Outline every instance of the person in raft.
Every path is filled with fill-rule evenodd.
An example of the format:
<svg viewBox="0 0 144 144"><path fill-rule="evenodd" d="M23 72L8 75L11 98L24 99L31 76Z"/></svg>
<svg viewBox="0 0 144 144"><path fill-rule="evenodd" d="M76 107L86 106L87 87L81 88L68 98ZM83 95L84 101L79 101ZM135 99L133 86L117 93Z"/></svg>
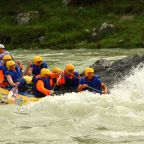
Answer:
<svg viewBox="0 0 144 144"><path fill-rule="evenodd" d="M79 83L80 76L78 72L75 71L75 69L74 65L70 64L67 64L64 72L64 77L65 81L64 86L66 89L67 90L70 92L77 92L77 88Z"/></svg>
<svg viewBox="0 0 144 144"><path fill-rule="evenodd" d="M10 90L14 87L17 87L18 89L18 93L21 94L26 95L27 93L26 94L26 89L23 88L26 88L28 84L29 84L31 80L29 82L29 79L25 76L26 77L22 77L22 71L21 73L20 69L16 69L16 65L14 61L8 61L6 64L7 70L5 74L7 79L8 85L6 88L6 89Z"/></svg>
<svg viewBox="0 0 144 144"><path fill-rule="evenodd" d="M5 50L5 46L2 44L0 44L0 66L2 63L3 58L5 55L9 55L9 52Z"/></svg>
<svg viewBox="0 0 144 144"><path fill-rule="evenodd" d="M5 55L3 58L2 64L0 66L0 87L4 88L8 86L8 82L7 82L5 74L7 70L6 63L12 59L10 55Z"/></svg>
<svg viewBox="0 0 144 144"><path fill-rule="evenodd" d="M56 91L62 91L65 83L65 81L62 70L58 67L54 67L53 69L52 67L52 73L51 71L50 77L52 78L53 84L53 90Z"/></svg>
<svg viewBox="0 0 144 144"><path fill-rule="evenodd" d="M9 85L8 84L8 88L9 90L14 87L19 85L19 82L22 76L22 71L21 73L20 69L16 69L16 65L14 61L10 60L12 61L8 61L6 64L7 70L5 74Z"/></svg>
<svg viewBox="0 0 144 144"><path fill-rule="evenodd" d="M85 76L83 76L80 80L78 88L78 92L86 90L91 91L97 93L103 94L107 94L108 92L106 85L102 82L101 81L99 77L100 76L94 75L94 69L92 68L86 68L85 71Z"/></svg>
<svg viewBox="0 0 144 144"><path fill-rule="evenodd" d="M41 69L46 68L48 68L48 66L46 62L44 62L42 57L40 56L35 56L33 59L33 63L31 62L29 62L29 66L26 72L26 75L33 75L35 79L36 78L40 76L40 73Z"/></svg>
<svg viewBox="0 0 144 144"><path fill-rule="evenodd" d="M35 97L40 98L47 96L50 96L53 92L53 90L51 90L53 86L53 83L51 78L50 77L50 73L49 69L45 68L43 68L40 73L40 77L38 79L37 77L34 83L34 93Z"/></svg>

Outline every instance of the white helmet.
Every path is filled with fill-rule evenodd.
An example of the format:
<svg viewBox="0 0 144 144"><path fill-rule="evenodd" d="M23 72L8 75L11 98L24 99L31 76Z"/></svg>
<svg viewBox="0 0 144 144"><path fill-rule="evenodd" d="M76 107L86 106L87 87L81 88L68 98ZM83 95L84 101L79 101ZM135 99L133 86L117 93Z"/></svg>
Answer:
<svg viewBox="0 0 144 144"><path fill-rule="evenodd" d="M4 49L6 47L2 44L0 44L0 48Z"/></svg>

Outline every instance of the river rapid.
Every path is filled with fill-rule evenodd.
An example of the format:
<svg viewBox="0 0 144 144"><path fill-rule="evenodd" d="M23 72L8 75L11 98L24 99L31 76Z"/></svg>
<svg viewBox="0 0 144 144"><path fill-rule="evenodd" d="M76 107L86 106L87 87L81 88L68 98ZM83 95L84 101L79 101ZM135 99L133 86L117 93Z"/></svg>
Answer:
<svg viewBox="0 0 144 144"><path fill-rule="evenodd" d="M116 85L110 90L111 94L103 95L95 94L87 91L79 93L69 93L62 95L55 95L50 97L46 97L35 103L31 103L28 105L19 106L15 105L0 105L0 143L5 144L21 144L25 143L30 144L143 144L144 142L144 83L143 79L144 75L144 69L142 65L140 68L137 68L132 71L131 75L126 76L125 79ZM66 63L73 63L78 71L83 71L85 67L90 65L98 59L103 58L113 61L120 59L128 55L132 55L136 53L135 51L131 49L128 53L126 50L118 49L89 50L83 49L78 50L49 50L29 51L25 50L21 54L20 50L11 51L14 58L22 61L25 63L33 58L34 55L38 53L48 62L50 70L54 66L60 66L63 70ZM144 53L144 49L138 49L137 53Z"/></svg>

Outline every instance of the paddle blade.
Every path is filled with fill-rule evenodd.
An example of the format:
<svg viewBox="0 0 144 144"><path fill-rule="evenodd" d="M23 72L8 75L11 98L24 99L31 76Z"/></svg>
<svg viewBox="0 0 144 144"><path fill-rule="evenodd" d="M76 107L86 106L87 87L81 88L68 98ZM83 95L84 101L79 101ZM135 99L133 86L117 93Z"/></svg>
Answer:
<svg viewBox="0 0 144 144"><path fill-rule="evenodd" d="M18 87L15 87L11 89L8 95L8 99L12 98L16 98L16 96L18 93Z"/></svg>

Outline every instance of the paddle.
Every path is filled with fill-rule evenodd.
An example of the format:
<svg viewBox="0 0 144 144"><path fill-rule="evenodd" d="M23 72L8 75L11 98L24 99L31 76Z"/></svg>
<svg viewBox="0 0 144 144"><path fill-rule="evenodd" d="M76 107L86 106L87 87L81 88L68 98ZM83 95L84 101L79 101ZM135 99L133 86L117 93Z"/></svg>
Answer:
<svg viewBox="0 0 144 144"><path fill-rule="evenodd" d="M56 87L63 73L64 72L61 72L53 88L53 92Z"/></svg>
<svg viewBox="0 0 144 144"><path fill-rule="evenodd" d="M11 99L12 97L15 98L18 92L18 86L16 86L12 88L9 93L7 97L9 98L7 99Z"/></svg>
<svg viewBox="0 0 144 144"><path fill-rule="evenodd" d="M54 86L52 90L54 91L61 77L63 73L64 72L61 72ZM54 96L53 93L52 96Z"/></svg>
<svg viewBox="0 0 144 144"><path fill-rule="evenodd" d="M90 86L87 87L98 92L103 93L105 92L94 88ZM69 74L73 76L78 79L80 79L80 78L76 76L71 73L67 72Z"/></svg>

